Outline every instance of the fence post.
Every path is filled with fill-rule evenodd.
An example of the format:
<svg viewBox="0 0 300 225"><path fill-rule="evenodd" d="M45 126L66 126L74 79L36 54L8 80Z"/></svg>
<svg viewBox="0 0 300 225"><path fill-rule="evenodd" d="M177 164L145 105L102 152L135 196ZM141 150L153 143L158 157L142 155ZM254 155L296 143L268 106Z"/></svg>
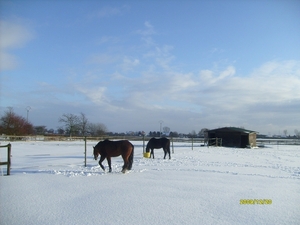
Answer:
<svg viewBox="0 0 300 225"><path fill-rule="evenodd" d="M145 151L145 135L143 135L143 154Z"/></svg>
<svg viewBox="0 0 300 225"><path fill-rule="evenodd" d="M8 152L7 159L8 157L7 161L8 159L7 170L7 175L10 175L11 163L11 144L10 143L7 145L8 149Z"/></svg>
<svg viewBox="0 0 300 225"><path fill-rule="evenodd" d="M192 151L193 149L193 144L194 140L192 136Z"/></svg>
<svg viewBox="0 0 300 225"><path fill-rule="evenodd" d="M85 135L84 139L85 145L85 153L84 151L85 157L84 165L86 168L86 163L87 149L87 138Z"/></svg>
<svg viewBox="0 0 300 225"><path fill-rule="evenodd" d="M172 145L172 152L174 155L174 148L173 141L173 137L171 137Z"/></svg>

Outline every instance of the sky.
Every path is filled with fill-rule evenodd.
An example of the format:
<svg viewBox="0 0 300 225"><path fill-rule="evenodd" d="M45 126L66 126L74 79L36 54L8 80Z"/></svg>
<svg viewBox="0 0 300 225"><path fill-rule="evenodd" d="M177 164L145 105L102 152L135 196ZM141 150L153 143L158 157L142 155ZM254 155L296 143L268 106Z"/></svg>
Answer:
<svg viewBox="0 0 300 225"><path fill-rule="evenodd" d="M281 134L287 129L288 135L294 135L294 129L300 130L300 2L296 0L255 1L220 0L186 1L136 1L100 1L92 0L82 1L56 0L40 1L35 0L21 1L0 0L0 7L0 116L11 106L17 114L27 118L35 126L43 125L55 129L62 125L58 121L63 114L85 114L91 123L103 123L110 132L144 131L159 131L161 125L179 133L199 132L203 128L213 129L226 126L243 127L266 135Z"/></svg>

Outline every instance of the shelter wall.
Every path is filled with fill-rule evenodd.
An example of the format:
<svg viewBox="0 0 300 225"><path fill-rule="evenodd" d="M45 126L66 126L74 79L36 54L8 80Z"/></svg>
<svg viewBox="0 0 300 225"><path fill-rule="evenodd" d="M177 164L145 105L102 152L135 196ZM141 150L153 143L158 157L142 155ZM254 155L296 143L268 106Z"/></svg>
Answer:
<svg viewBox="0 0 300 225"><path fill-rule="evenodd" d="M256 133L250 133L249 136L249 143L250 147L256 147L257 146L256 143Z"/></svg>
<svg viewBox="0 0 300 225"><path fill-rule="evenodd" d="M245 148L249 146L251 147L255 147L256 145L256 133L252 133L248 134L249 133L233 132L220 131L216 130L218 131L209 132L208 135L209 138L221 138L222 140L222 146L230 147L234 147Z"/></svg>

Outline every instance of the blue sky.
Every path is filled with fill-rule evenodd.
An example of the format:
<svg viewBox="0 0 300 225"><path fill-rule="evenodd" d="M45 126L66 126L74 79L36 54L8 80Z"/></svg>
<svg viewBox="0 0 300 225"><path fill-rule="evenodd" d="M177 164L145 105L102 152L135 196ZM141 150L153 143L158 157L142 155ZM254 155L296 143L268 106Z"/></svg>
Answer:
<svg viewBox="0 0 300 225"><path fill-rule="evenodd" d="M26 107L30 105L29 120L35 125L42 125L55 129L59 126L58 119L65 113L79 114L84 112L91 123L104 123L110 132L143 131L159 131L161 121L173 131L188 133L206 128L212 129L225 126L243 127L265 134L283 134L283 129L293 136L295 128L300 130L300 2L296 0L254 1L166 1L53 1L2 1L0 3L0 28L1 114L9 107L13 107L15 112L26 117Z"/></svg>

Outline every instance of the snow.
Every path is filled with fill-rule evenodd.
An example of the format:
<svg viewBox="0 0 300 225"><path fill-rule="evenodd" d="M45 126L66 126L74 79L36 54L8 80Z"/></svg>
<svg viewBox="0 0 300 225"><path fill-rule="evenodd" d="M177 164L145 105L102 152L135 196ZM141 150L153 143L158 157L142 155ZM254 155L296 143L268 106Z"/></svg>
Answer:
<svg viewBox="0 0 300 225"><path fill-rule="evenodd" d="M87 167L84 167L84 141L56 142L30 141L28 142L12 142L12 164L10 176L0 176L0 225L59 224L63 225L79 224L190 224L299 224L300 218L300 146L292 145L271 145L264 148L246 149L194 146L194 151L189 143L174 143L174 153L171 160L163 158L163 153L161 149L155 150L155 159L143 158L142 142L132 141L135 146L135 156L132 170L125 174L121 173L123 162L121 157L112 158L112 173L104 172L92 157L92 146L98 142L87 142L88 154ZM248 205L240 204L240 199L271 199L273 204L261 204ZM0 152L1 160L6 159L6 150L1 147ZM2 171L6 174L6 166L1 166ZM103 165L108 169L106 160ZM2 141L1 145L8 144Z"/></svg>

